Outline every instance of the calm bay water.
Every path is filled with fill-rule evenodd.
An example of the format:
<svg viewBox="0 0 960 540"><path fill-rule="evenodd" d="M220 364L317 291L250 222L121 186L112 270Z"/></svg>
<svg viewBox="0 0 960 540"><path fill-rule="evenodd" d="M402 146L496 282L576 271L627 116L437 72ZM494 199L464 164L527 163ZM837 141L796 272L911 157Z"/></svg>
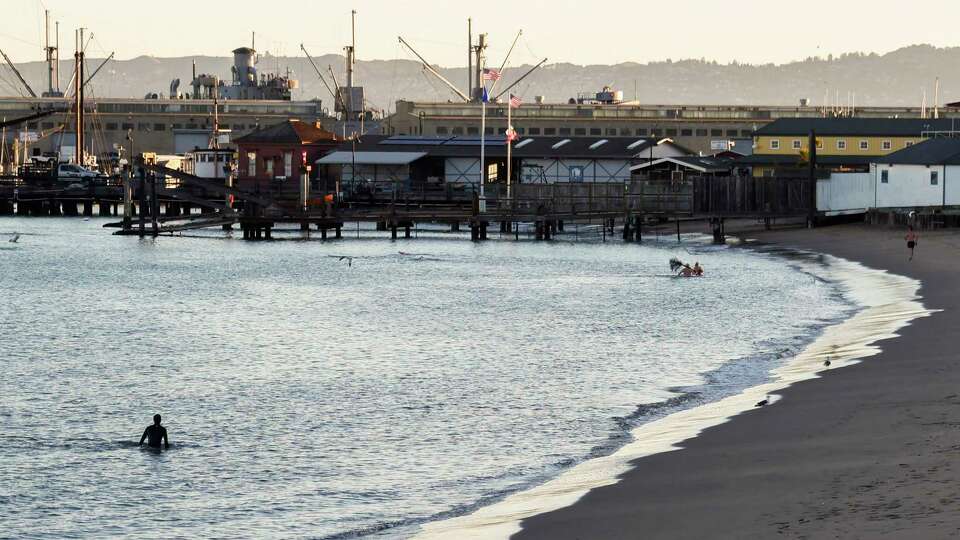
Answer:
<svg viewBox="0 0 960 540"><path fill-rule="evenodd" d="M580 460L608 452L626 441L628 428L675 409L723 396L765 379L768 370L850 309L834 287L787 265L782 259L741 250L669 242L628 245L591 241L546 243L499 241L476 244L448 234L423 234L417 240L390 242L371 230L339 242L302 241L298 232L277 235L281 241L250 243L216 234L143 240L110 236L99 220L0 218L0 520L3 536L48 538L125 536L149 532L179 537L404 537L425 521L455 515L548 478ZM162 413L174 448L158 454L136 448L140 434L154 413ZM706 279L666 278L670 256L705 264ZM13 231L23 234L17 244L6 242Z"/></svg>

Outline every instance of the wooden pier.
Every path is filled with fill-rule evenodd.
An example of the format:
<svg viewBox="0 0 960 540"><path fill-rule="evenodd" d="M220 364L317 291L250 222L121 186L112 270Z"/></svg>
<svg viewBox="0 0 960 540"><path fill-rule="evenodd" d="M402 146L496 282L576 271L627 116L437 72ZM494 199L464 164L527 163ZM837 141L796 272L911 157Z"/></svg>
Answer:
<svg viewBox="0 0 960 540"><path fill-rule="evenodd" d="M247 240L269 240L275 227L289 225L320 231L321 238L341 238L345 223L375 223L378 230L389 231L391 238L410 237L412 228L421 223L447 224L453 232L469 226L472 241L486 240L491 226L520 238L518 224L528 224L537 240L550 240L568 224L584 223L600 224L603 237L617 235L627 241L640 241L641 225L661 223L688 221L709 222L716 241L723 242L725 218L752 218L769 222L779 218L815 216L809 180L797 178L693 178L682 180L635 180L623 183L547 183L507 185L497 182L484 186L483 204L477 186L468 184L446 184L441 187L409 186L400 181L349 194L337 200L315 183L312 194L310 182L290 180L266 190L239 188L154 165L139 164L133 175L101 186L31 186L13 179L0 180L0 215L115 216L123 218L106 226L118 229L115 234L150 236L214 227L228 229L238 225Z"/></svg>

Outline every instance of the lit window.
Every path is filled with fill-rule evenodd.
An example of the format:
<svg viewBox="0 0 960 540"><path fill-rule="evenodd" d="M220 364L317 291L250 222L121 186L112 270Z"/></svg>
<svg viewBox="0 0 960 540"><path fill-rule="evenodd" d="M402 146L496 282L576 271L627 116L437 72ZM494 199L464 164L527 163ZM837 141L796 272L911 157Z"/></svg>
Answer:
<svg viewBox="0 0 960 540"><path fill-rule="evenodd" d="M817 139L816 142L816 147L818 150L823 149L823 142L821 139Z"/></svg>
<svg viewBox="0 0 960 540"><path fill-rule="evenodd" d="M289 178L293 178L292 157L292 152L287 150L284 154L284 173L285 177Z"/></svg>
<svg viewBox="0 0 960 540"><path fill-rule="evenodd" d="M771 150L779 150L780 148L780 141L776 139L772 139L774 140L771 140L769 146Z"/></svg>
<svg viewBox="0 0 960 540"><path fill-rule="evenodd" d="M795 150L800 150L802 147L802 143L800 139L794 139L792 143L792 148Z"/></svg>
<svg viewBox="0 0 960 540"><path fill-rule="evenodd" d="M248 177L256 177L256 158L257 160L256 152L247 152L248 168Z"/></svg>
<svg viewBox="0 0 960 540"><path fill-rule="evenodd" d="M841 139L837 141L837 149L841 151L847 150L846 149L846 141Z"/></svg>
<svg viewBox="0 0 960 540"><path fill-rule="evenodd" d="M269 159L265 161L265 172L267 177L273 177L274 171L274 166L273 168L274 163L272 159Z"/></svg>
<svg viewBox="0 0 960 540"><path fill-rule="evenodd" d="M885 150L891 150L892 148L892 142L888 140L884 140L886 141L882 141L882 149Z"/></svg>
<svg viewBox="0 0 960 540"><path fill-rule="evenodd" d="M859 149L862 150L869 150L869 141L865 140L861 140L860 142L859 140Z"/></svg>

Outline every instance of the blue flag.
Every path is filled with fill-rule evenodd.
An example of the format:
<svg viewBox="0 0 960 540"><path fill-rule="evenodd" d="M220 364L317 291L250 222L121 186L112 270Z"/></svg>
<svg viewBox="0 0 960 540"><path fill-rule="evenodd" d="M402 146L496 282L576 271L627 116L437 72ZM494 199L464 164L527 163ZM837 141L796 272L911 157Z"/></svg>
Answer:
<svg viewBox="0 0 960 540"><path fill-rule="evenodd" d="M489 98L487 90L485 86L486 85L482 86L482 101L483 103L487 103L489 102Z"/></svg>

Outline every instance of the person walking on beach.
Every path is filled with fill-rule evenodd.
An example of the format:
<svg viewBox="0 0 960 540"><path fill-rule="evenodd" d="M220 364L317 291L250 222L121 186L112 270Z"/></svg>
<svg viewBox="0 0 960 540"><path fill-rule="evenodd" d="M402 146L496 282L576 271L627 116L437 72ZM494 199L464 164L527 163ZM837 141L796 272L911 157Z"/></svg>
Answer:
<svg viewBox="0 0 960 540"><path fill-rule="evenodd" d="M909 260L912 261L914 255L914 251L917 244L919 238L919 234L915 231L912 225L908 225L908 231L905 237L910 254Z"/></svg>
<svg viewBox="0 0 960 540"><path fill-rule="evenodd" d="M166 449L169 449L169 443L166 429L160 425L161 423L161 414L155 414L153 418L154 424L147 427L144 432L138 445L141 446L146 438L149 447L154 448L161 448L161 439L163 442Z"/></svg>

